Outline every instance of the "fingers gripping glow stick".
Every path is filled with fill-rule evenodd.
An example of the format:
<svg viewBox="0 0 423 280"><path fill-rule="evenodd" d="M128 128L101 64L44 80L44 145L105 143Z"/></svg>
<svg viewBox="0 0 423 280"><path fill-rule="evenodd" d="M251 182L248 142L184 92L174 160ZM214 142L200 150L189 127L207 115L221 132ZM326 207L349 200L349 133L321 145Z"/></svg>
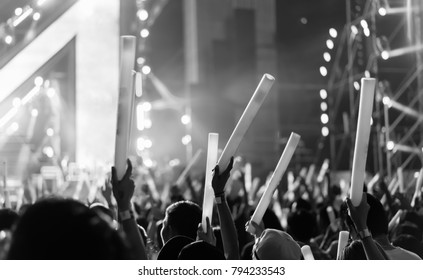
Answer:
<svg viewBox="0 0 423 280"><path fill-rule="evenodd" d="M351 185L351 196L352 204L356 207L359 205L362 197L365 171L369 139L370 135L371 119L375 90L375 78L363 78L361 81L361 87L359 111L358 117L357 128L353 161Z"/></svg>
<svg viewBox="0 0 423 280"><path fill-rule="evenodd" d="M177 187L178 186L181 186L185 179L187 174L193 166L198 160L199 159L202 152L202 151L200 148L192 158L191 160L178 178L176 182Z"/></svg>
<svg viewBox="0 0 423 280"><path fill-rule="evenodd" d="M304 260L315 260L313 254L309 245L303 245L305 246L301 247L301 251L304 258Z"/></svg>
<svg viewBox="0 0 423 280"><path fill-rule="evenodd" d="M327 171L329 167L329 159L325 159L320 170L319 174L317 178L317 182L321 183L322 182Z"/></svg>
<svg viewBox="0 0 423 280"><path fill-rule="evenodd" d="M283 175L287 168L290 161L299 142L300 138L299 134L291 133L290 137L271 178L265 189L264 193L261 198L255 211L252 216L251 221L253 221L257 224L261 224L260 223L266 210L272 199L273 194L277 187ZM254 235L254 229L251 225L251 222L246 230Z"/></svg>
<svg viewBox="0 0 423 280"><path fill-rule="evenodd" d="M119 96L118 109L116 133L115 150L115 160L114 164L116 169L118 179L122 179L126 170L126 163L128 148L128 141L130 133L131 124L133 96L132 91L133 84L132 75L132 71L134 67L136 42L136 38L133 36L122 36L120 40L120 60L119 83Z"/></svg>
<svg viewBox="0 0 423 280"><path fill-rule="evenodd" d="M225 170L229 163L231 157L234 156L246 132L251 124L259 109L263 103L275 80L275 78L268 74L264 74L259 84L249 102L230 137L218 161L218 164L221 170Z"/></svg>
<svg viewBox="0 0 423 280"><path fill-rule="evenodd" d="M217 161L218 149L218 139L219 135L216 133L209 133L208 138L207 162L206 167L206 174L205 178L203 206L202 209L203 210L202 215L202 223L203 231L207 234L207 227L206 218L208 217L211 224L212 218L213 207L214 199L214 192L211 185L213 169L216 165Z"/></svg>
<svg viewBox="0 0 423 280"><path fill-rule="evenodd" d="M404 185L403 170L400 166L397 170L397 173L399 185L399 191L400 193L404 193Z"/></svg>
<svg viewBox="0 0 423 280"><path fill-rule="evenodd" d="M337 255L337 260L340 260L345 247L347 246L349 236L349 232L347 231L340 231L339 234L338 244Z"/></svg>
<svg viewBox="0 0 423 280"><path fill-rule="evenodd" d="M392 231L400 221L401 216L403 212L403 210L401 209L397 211L397 212L391 220L388 225L388 231Z"/></svg>
<svg viewBox="0 0 423 280"><path fill-rule="evenodd" d="M334 211L332 207L330 205L326 210L329 218L330 224L330 228L331 226L332 231L336 231L337 229L336 219Z"/></svg>

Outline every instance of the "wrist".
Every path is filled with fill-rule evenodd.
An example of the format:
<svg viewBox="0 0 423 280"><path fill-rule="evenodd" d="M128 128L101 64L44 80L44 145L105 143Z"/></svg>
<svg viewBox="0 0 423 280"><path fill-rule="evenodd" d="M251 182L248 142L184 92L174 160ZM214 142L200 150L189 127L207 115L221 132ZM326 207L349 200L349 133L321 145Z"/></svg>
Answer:
<svg viewBox="0 0 423 280"><path fill-rule="evenodd" d="M371 238L372 237L371 233L368 228L365 228L361 230L358 230L358 234L361 240L362 240L369 237Z"/></svg>
<svg viewBox="0 0 423 280"><path fill-rule="evenodd" d="M134 218L134 214L132 210L125 210L121 211L121 209L118 213L119 218L120 222L123 222L129 220L133 220Z"/></svg>
<svg viewBox="0 0 423 280"><path fill-rule="evenodd" d="M226 201L225 193L223 192L215 194L215 200L216 204L221 204Z"/></svg>

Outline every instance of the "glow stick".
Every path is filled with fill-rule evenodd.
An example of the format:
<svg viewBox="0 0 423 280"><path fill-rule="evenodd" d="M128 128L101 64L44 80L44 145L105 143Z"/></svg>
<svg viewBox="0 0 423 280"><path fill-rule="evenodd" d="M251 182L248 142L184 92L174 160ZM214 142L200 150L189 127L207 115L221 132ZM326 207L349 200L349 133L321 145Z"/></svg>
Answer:
<svg viewBox="0 0 423 280"><path fill-rule="evenodd" d="M415 205L415 200L420 197L421 193L421 188L423 181L423 168L422 168L419 173L418 179L417 179L416 183L415 192L411 203L411 207L414 207Z"/></svg>
<svg viewBox="0 0 423 280"><path fill-rule="evenodd" d="M327 171L329 167L329 159L325 159L320 170L319 174L317 178L317 182L321 183L322 182Z"/></svg>
<svg viewBox="0 0 423 280"><path fill-rule="evenodd" d="M303 245L305 246L301 247L301 251L304 258L304 260L315 260L313 254L309 245Z"/></svg>
<svg viewBox="0 0 423 280"><path fill-rule="evenodd" d="M253 214L251 220L260 225L260 223L266 210L272 199L273 194L277 187L283 175L286 170L291 159L299 142L300 138L299 134L291 133L290 137L285 148L273 173L259 202L258 205ZM254 229L251 225L251 222L246 230L254 235Z"/></svg>
<svg viewBox="0 0 423 280"><path fill-rule="evenodd" d="M398 180L395 182L395 184L391 191L391 195L394 195L398 189L400 184Z"/></svg>
<svg viewBox="0 0 423 280"><path fill-rule="evenodd" d="M391 181L389 185L388 186L388 190L391 192L397 183L397 179L395 176Z"/></svg>
<svg viewBox="0 0 423 280"><path fill-rule="evenodd" d="M338 244L337 257L336 259L339 260L341 259L341 256L344 250L344 249L347 245L349 236L349 232L347 231L340 231L339 234Z"/></svg>
<svg viewBox="0 0 423 280"><path fill-rule="evenodd" d="M379 181L380 177L379 173L377 173L369 182L367 186L368 192L370 192L373 188L375 184Z"/></svg>
<svg viewBox="0 0 423 280"><path fill-rule="evenodd" d="M252 122L259 109L263 103L275 80L275 78L268 74L264 74L259 84L249 102L230 137L218 161L219 167L223 170L225 170L229 163L231 157L235 155L239 146L241 141Z"/></svg>
<svg viewBox="0 0 423 280"><path fill-rule="evenodd" d="M391 220L388 225L388 231L392 231L397 225L400 221L401 216L403 212L403 210L401 209L397 211L397 212Z"/></svg>
<svg viewBox="0 0 423 280"><path fill-rule="evenodd" d="M332 231L336 231L337 229L336 219L334 211L332 207L330 206L328 207L327 207L326 211L328 215L330 223L330 228L331 226Z"/></svg>
<svg viewBox="0 0 423 280"><path fill-rule="evenodd" d="M188 172L189 172L192 167L198 160L199 159L202 152L202 151L203 150L199 149L185 168L178 178L176 182L177 187L178 186L182 185L182 184L184 181Z"/></svg>
<svg viewBox="0 0 423 280"><path fill-rule="evenodd" d="M204 190L204 194L202 212L202 223L203 231L207 234L207 227L206 218L208 217L211 224L212 218L214 198L214 191L211 184L213 175L213 169L216 165L217 161L218 147L218 141L219 135L216 133L208 133L208 142L207 159L205 181Z"/></svg>
<svg viewBox="0 0 423 280"><path fill-rule="evenodd" d="M136 72L135 77L135 89L136 95L137 97L141 97L143 92L142 85L142 77L140 72Z"/></svg>
<svg viewBox="0 0 423 280"><path fill-rule="evenodd" d="M313 164L309 167L307 175L305 180L307 185L310 186L311 184L312 179L315 171L315 164Z"/></svg>
<svg viewBox="0 0 423 280"><path fill-rule="evenodd" d="M251 191L249 193L249 198L250 202L252 202L254 201L259 187L260 179L261 178L255 177L252 182Z"/></svg>
<svg viewBox="0 0 423 280"><path fill-rule="evenodd" d="M247 162L245 165L244 179L245 183L245 187L247 192L250 193L252 185L252 168L251 164Z"/></svg>
<svg viewBox="0 0 423 280"><path fill-rule="evenodd" d="M404 193L404 183L403 174L403 170L400 166L397 170L397 173L399 185L399 191L400 193Z"/></svg>
<svg viewBox="0 0 423 280"><path fill-rule="evenodd" d="M134 36L122 36L120 40L120 60L119 83L119 96L118 109L116 133L115 150L115 158L114 163L119 181L124 176L126 169L126 164L128 149L128 141L131 127L130 127L132 115L132 105L134 96L132 92L133 81L132 80L132 71L134 67L136 43L136 40Z"/></svg>
<svg viewBox="0 0 423 280"><path fill-rule="evenodd" d="M301 168L299 175L299 178L298 179L302 178L305 179L307 174L307 169L308 168L305 167Z"/></svg>
<svg viewBox="0 0 423 280"><path fill-rule="evenodd" d="M365 175L365 170L370 132L370 127L375 90L375 78L361 78L361 84L360 101L356 136L354 153L351 180L351 199L352 203L356 208L360 203L362 198L364 177Z"/></svg>

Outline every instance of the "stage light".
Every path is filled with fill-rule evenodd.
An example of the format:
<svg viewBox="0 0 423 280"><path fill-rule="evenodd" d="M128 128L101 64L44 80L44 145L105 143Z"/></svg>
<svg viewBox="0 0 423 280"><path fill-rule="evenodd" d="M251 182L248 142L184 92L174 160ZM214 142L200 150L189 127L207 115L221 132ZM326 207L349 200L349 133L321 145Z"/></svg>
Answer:
<svg viewBox="0 0 423 280"><path fill-rule="evenodd" d="M47 0L38 0L37 2L37 6L39 6L39 7L43 5L46 1Z"/></svg>
<svg viewBox="0 0 423 280"><path fill-rule="evenodd" d="M416 178L416 180L419 176L419 172L415 172L414 174L414 178Z"/></svg>
<svg viewBox="0 0 423 280"><path fill-rule="evenodd" d="M23 10L21 7L19 7L15 9L15 14L16 16L20 16L22 14Z"/></svg>
<svg viewBox="0 0 423 280"><path fill-rule="evenodd" d="M46 130L46 134L51 137L52 136L54 135L54 130L51 128L49 128Z"/></svg>
<svg viewBox="0 0 423 280"><path fill-rule="evenodd" d="M368 25L367 21L363 19L363 20L360 21L360 25L361 25L363 29L368 29Z"/></svg>
<svg viewBox="0 0 423 280"><path fill-rule="evenodd" d="M332 28L330 28L329 31L329 33L332 38L336 38L338 34L336 29Z"/></svg>
<svg viewBox="0 0 423 280"><path fill-rule="evenodd" d="M144 142L144 138L143 137L139 137L137 140L137 149L141 151L143 151L145 148Z"/></svg>
<svg viewBox="0 0 423 280"><path fill-rule="evenodd" d="M181 120L182 124L186 125L190 123L191 121L191 117L189 115L185 114L181 117Z"/></svg>
<svg viewBox="0 0 423 280"><path fill-rule="evenodd" d="M381 6L378 10L379 15L381 16L385 16L387 13L387 12L386 8L382 7Z"/></svg>
<svg viewBox="0 0 423 280"><path fill-rule="evenodd" d="M16 132L19 128L19 124L17 122L13 122L9 127L6 132L7 135L10 135Z"/></svg>
<svg viewBox="0 0 423 280"><path fill-rule="evenodd" d="M46 93L49 98L53 98L55 95L56 94L56 90L53 88L48 88Z"/></svg>
<svg viewBox="0 0 423 280"><path fill-rule="evenodd" d="M178 159L174 159L170 161L169 162L169 166L174 167L180 165L180 160Z"/></svg>
<svg viewBox="0 0 423 280"><path fill-rule="evenodd" d="M144 64L145 62L145 58L141 57L138 57L137 59L137 63L140 65Z"/></svg>
<svg viewBox="0 0 423 280"><path fill-rule="evenodd" d="M308 22L307 18L303 17L300 19L300 22L305 25L305 24L309 23Z"/></svg>
<svg viewBox="0 0 423 280"><path fill-rule="evenodd" d="M148 12L144 9L140 10L137 13L138 18L142 21L143 21L147 20L149 16Z"/></svg>
<svg viewBox="0 0 423 280"><path fill-rule="evenodd" d="M364 75L366 78L370 78L370 72L367 70L365 70Z"/></svg>
<svg viewBox="0 0 423 280"><path fill-rule="evenodd" d="M36 117L38 116L38 110L36 109L32 109L31 112L31 116Z"/></svg>
<svg viewBox="0 0 423 280"><path fill-rule="evenodd" d="M33 9L31 8L26 9L19 17L17 17L13 22L13 26L16 27L21 23L33 13Z"/></svg>
<svg viewBox="0 0 423 280"><path fill-rule="evenodd" d="M152 106L150 102L144 102L142 105L145 112L147 112L151 110L152 108Z"/></svg>
<svg viewBox="0 0 423 280"><path fill-rule="evenodd" d="M328 95L326 90L325 89L321 89L320 92L320 96L322 100L323 98L323 100L327 98Z"/></svg>
<svg viewBox="0 0 423 280"><path fill-rule="evenodd" d="M144 126L147 130L148 129L152 127L152 123L151 119L145 119L144 122Z"/></svg>
<svg viewBox="0 0 423 280"><path fill-rule="evenodd" d="M329 131L328 127L324 126L324 128L323 126L321 130L322 136L327 137L329 135Z"/></svg>
<svg viewBox="0 0 423 280"><path fill-rule="evenodd" d="M143 162L145 166L149 168L153 167L154 163L151 159L147 158L143 160Z"/></svg>
<svg viewBox="0 0 423 280"><path fill-rule="evenodd" d="M396 144L392 141L388 141L386 145L387 150L392 151L394 149L395 145Z"/></svg>
<svg viewBox="0 0 423 280"><path fill-rule="evenodd" d="M329 117L326 113L322 113L324 114L321 114L321 121L323 124L327 124L329 121Z"/></svg>
<svg viewBox="0 0 423 280"><path fill-rule="evenodd" d="M34 21L38 21L40 19L41 15L39 12L35 12L37 13L34 13L33 18Z"/></svg>
<svg viewBox="0 0 423 280"><path fill-rule="evenodd" d="M360 83L357 81L354 82L354 87L357 91L360 90Z"/></svg>
<svg viewBox="0 0 423 280"><path fill-rule="evenodd" d="M370 30L367 28L366 27L363 31L364 35L367 37L371 36L370 35Z"/></svg>
<svg viewBox="0 0 423 280"><path fill-rule="evenodd" d="M144 142L145 149L146 147L147 149L151 148L153 144L151 140L149 139L145 139Z"/></svg>
<svg viewBox="0 0 423 280"><path fill-rule="evenodd" d="M355 35L359 34L358 33L358 28L354 25L352 25L351 28L351 32Z"/></svg>
<svg viewBox="0 0 423 280"><path fill-rule="evenodd" d="M324 112L327 111L328 107L327 103L325 102L321 102L320 106L322 111Z"/></svg>
<svg viewBox="0 0 423 280"><path fill-rule="evenodd" d="M190 135L186 135L182 137L182 144L184 145L188 145L191 141L191 137Z"/></svg>
<svg viewBox="0 0 423 280"><path fill-rule="evenodd" d="M392 107L392 102L390 98L391 97L385 96L384 96L382 100L383 104L389 107L389 108Z"/></svg>
<svg viewBox="0 0 423 280"><path fill-rule="evenodd" d="M39 76L35 78L34 81L35 86L40 87L42 86L44 80L43 79L41 76Z"/></svg>
<svg viewBox="0 0 423 280"><path fill-rule="evenodd" d="M390 55L388 51L385 50L381 52L381 55L382 59L387 60L390 58Z"/></svg>
<svg viewBox="0 0 423 280"><path fill-rule="evenodd" d="M323 57L326 62L330 62L331 58L331 55L327 52L326 51L323 55Z"/></svg>
<svg viewBox="0 0 423 280"><path fill-rule="evenodd" d="M17 97L15 98L14 98L12 103L13 105L13 107L17 107L21 106L21 99Z"/></svg>
<svg viewBox="0 0 423 280"><path fill-rule="evenodd" d="M11 35L7 35L4 40L6 44L10 45L13 41L13 37Z"/></svg>
<svg viewBox="0 0 423 280"><path fill-rule="evenodd" d="M326 67L322 66L320 68L320 73L323 77L327 76L328 73Z"/></svg>
<svg viewBox="0 0 423 280"><path fill-rule="evenodd" d="M43 148L43 152L47 157L52 158L54 155L54 151L52 147L51 146L47 146Z"/></svg>
<svg viewBox="0 0 423 280"><path fill-rule="evenodd" d="M141 70L143 74L148 75L150 72L151 74L151 69L148 65L144 65Z"/></svg>
<svg viewBox="0 0 423 280"><path fill-rule="evenodd" d="M149 35L149 30L147 29L142 29L140 33L140 36L143 38L147 38Z"/></svg>
<svg viewBox="0 0 423 280"><path fill-rule="evenodd" d="M329 38L326 42L326 45L328 49L333 49L334 47L334 42L330 39Z"/></svg>

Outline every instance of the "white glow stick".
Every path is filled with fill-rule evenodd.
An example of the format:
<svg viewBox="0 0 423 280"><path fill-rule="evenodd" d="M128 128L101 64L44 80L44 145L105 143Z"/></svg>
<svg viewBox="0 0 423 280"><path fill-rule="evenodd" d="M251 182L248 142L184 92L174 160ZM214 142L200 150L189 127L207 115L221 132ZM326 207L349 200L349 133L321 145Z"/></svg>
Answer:
<svg viewBox="0 0 423 280"><path fill-rule="evenodd" d="M287 168L292 157L299 142L300 138L299 134L291 133L290 137L284 150L274 171L270 180L266 187L265 191L260 200L257 207L254 212L252 216L251 221L253 221L257 224L261 224L260 223L266 210L272 199L273 194L277 187L283 175ZM251 225L251 222L246 230L254 235L254 229Z"/></svg>
<svg viewBox="0 0 423 280"><path fill-rule="evenodd" d="M208 217L210 222L212 222L212 218L214 198L214 192L211 184L212 180L213 173L213 169L216 165L217 161L218 147L218 141L219 135L216 133L208 133L208 142L207 159L205 179L204 190L204 194L202 212L202 223L203 231L207 234L207 228L206 217Z"/></svg>
<svg viewBox="0 0 423 280"><path fill-rule="evenodd" d="M218 164L221 170L225 170L230 162L230 158L235 155L240 144L240 143L248 129L271 88L276 78L268 74L264 74L259 84L249 102L230 137L218 161Z"/></svg>
<svg viewBox="0 0 423 280"><path fill-rule="evenodd" d="M195 163L197 162L200 157L202 151L200 148L192 158L191 160L180 175L177 180L176 183L177 186L181 186L185 179L187 174Z"/></svg>
<svg viewBox="0 0 423 280"><path fill-rule="evenodd" d="M337 257L336 259L339 260L341 259L341 256L343 252L345 247L346 247L348 243L349 233L348 231L340 231L339 234L338 244Z"/></svg>
<svg viewBox="0 0 423 280"><path fill-rule="evenodd" d="M329 159L325 159L320 170L319 174L317 178L317 182L319 182L319 183L323 182L324 177L329 167Z"/></svg>
<svg viewBox="0 0 423 280"><path fill-rule="evenodd" d="M397 183L397 179L398 178L394 177L389 184L387 189L391 192Z"/></svg>
<svg viewBox="0 0 423 280"><path fill-rule="evenodd" d="M335 214L333 208L330 206L328 206L326 210L327 213L329 218L330 224L330 228L331 226L332 231L336 231L337 230L337 226Z"/></svg>
<svg viewBox="0 0 423 280"><path fill-rule="evenodd" d="M301 247L301 251L304 258L304 260L315 260L313 254L309 245L303 245L305 246Z"/></svg>
<svg viewBox="0 0 423 280"><path fill-rule="evenodd" d="M358 118L356 136L355 144L351 180L351 192L350 194L352 203L356 208L360 203L362 198L364 177L365 175L365 170L370 134L371 120L373 105L375 90L375 78L361 78L361 84L360 101Z"/></svg>
<svg viewBox="0 0 423 280"><path fill-rule="evenodd" d="M247 162L245 165L244 179L245 183L245 187L247 192L250 193L252 185L252 168L251 164Z"/></svg>
<svg viewBox="0 0 423 280"><path fill-rule="evenodd" d="M388 231L392 231L397 225L400 221L401 216L403 212L403 210L401 209L397 211L397 212L391 220L388 225Z"/></svg>
<svg viewBox="0 0 423 280"><path fill-rule="evenodd" d="M400 193L404 193L404 185L403 170L400 166L397 170L397 173L399 185L399 191Z"/></svg>
<svg viewBox="0 0 423 280"><path fill-rule="evenodd" d="M415 205L415 200L420 197L421 193L421 188L423 181L423 168L421 168L419 173L418 180L417 178L416 185L414 195L411 203L411 207L414 207Z"/></svg>
<svg viewBox="0 0 423 280"><path fill-rule="evenodd" d="M368 192L372 191L372 190L374 186L379 180L380 179L380 175L378 172L369 182L367 186Z"/></svg>
<svg viewBox="0 0 423 280"><path fill-rule="evenodd" d="M311 184L312 179L315 171L315 164L311 164L308 170L308 171L305 181L308 186L312 185Z"/></svg>
<svg viewBox="0 0 423 280"><path fill-rule="evenodd" d="M114 163L119 181L124 176L126 169L126 164L128 149L128 141L131 127L130 127L132 116L132 105L134 96L132 90L133 84L132 75L132 71L134 67L136 44L136 38L133 36L122 36L120 40L120 60L119 83L119 95L118 110L116 131L115 152L115 158Z"/></svg>
<svg viewBox="0 0 423 280"><path fill-rule="evenodd" d="M142 85L142 77L140 72L136 72L135 77L135 89L136 95L137 97L141 97L143 92Z"/></svg>

